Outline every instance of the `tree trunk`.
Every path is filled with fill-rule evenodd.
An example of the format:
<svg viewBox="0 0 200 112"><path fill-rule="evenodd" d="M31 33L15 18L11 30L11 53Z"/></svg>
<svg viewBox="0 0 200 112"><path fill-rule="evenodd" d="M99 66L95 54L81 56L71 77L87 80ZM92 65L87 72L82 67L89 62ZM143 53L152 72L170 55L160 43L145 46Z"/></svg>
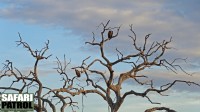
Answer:
<svg viewBox="0 0 200 112"><path fill-rule="evenodd" d="M112 106L110 106L111 110L111 112L117 112L118 111L120 107L123 102L123 100L121 100L117 101L115 104L114 102Z"/></svg>

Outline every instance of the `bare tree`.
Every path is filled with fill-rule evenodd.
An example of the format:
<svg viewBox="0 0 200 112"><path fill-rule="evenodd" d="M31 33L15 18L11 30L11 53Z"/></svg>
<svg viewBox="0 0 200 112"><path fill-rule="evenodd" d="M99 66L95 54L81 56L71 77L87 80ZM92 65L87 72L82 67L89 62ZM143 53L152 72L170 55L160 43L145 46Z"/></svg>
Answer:
<svg viewBox="0 0 200 112"><path fill-rule="evenodd" d="M176 58L171 62L164 58L163 56L167 50L172 49L168 46L172 39L171 37L170 40L164 40L160 42L156 42L151 43L149 47L147 47L148 41L150 34L145 36L143 45L139 46L137 42L136 43L137 38L136 34L133 29L133 25L130 25L130 32L133 34L129 36L133 43L133 47L137 52L131 54L125 55L120 51L116 48L118 58L114 61L110 59L105 53L106 47L105 49L105 44L114 39L118 36L120 30L120 26L118 27L109 27L109 20L106 24L102 23L97 27L102 26L101 36L100 37L100 41L96 38L93 32L93 40L85 43L93 46L97 46L100 53L101 58L97 58L93 60L90 60L90 56L83 60L81 65L73 68L77 73L83 77L85 76L87 85L93 87L93 89L81 89L76 92L71 92L67 90L69 89L63 88L57 89L53 89L53 91L66 92L70 93L72 95L77 95L81 93L85 95L85 94L92 93L100 95L108 104L112 112L117 112L127 96L133 95L139 97L145 98L153 104L161 104L153 101L149 98L149 92L154 92L162 96L164 92L168 91L171 88L177 83L185 83L190 86L191 84L195 85L200 86L200 85L194 82L182 80L175 80L172 82L167 83L159 87L159 88L154 85L154 80L149 79L147 75L140 75L138 72L146 70L147 68L156 67L163 67L177 74L177 70L180 70L186 74L189 75L180 65L176 64L177 60L184 60L186 59ZM136 92L136 90L129 90L125 92L122 92L122 84L129 79L135 82L141 86L147 87L146 91L140 92ZM127 64L131 64L131 69L118 75L114 67L122 63ZM157 110L165 110L169 112L175 111L170 109L166 107L153 107L155 108L148 109L144 112L151 112ZM95 64L99 64L101 66L105 68L105 70L94 69ZM99 77L99 79L94 78L94 75ZM91 61L88 64L87 61ZM104 81L101 84L100 81ZM102 85L105 84L105 86ZM114 98L113 96L114 93Z"/></svg>
<svg viewBox="0 0 200 112"><path fill-rule="evenodd" d="M143 71L149 68L158 67L162 67L175 73L179 70L190 76L180 65L176 64L177 60L184 60L186 59L177 58L170 62L170 61L163 57L167 50L172 49L168 46L172 39L171 37L170 40L164 40L160 42L154 42L150 44L148 40L151 34L146 35L144 39L144 43L140 47L136 41L137 37L132 25L130 25L130 31L132 35L128 35L132 41L133 48L136 52L125 55L118 49L116 47L117 57L115 60L110 58L106 55L105 51L106 49L105 44L107 44L118 36L121 26L117 27L109 27L109 21L106 23L101 23L98 27L99 29L102 25L102 30L100 34L100 40L96 38L93 32L93 40L85 43L93 46L97 46L98 50L100 54L100 58L91 59L91 55L83 60L80 66L73 67L75 75L73 77L69 77L66 70L69 63L67 63L65 57L63 62L57 58L57 65L56 69L58 74L62 77L63 86L59 88L52 88L44 86L38 77L38 63L42 60L47 59L52 55L46 56L44 55L49 48L49 42L45 43L45 47L40 50L32 50L30 46L26 42L22 41L21 37L19 34L20 39L16 44L21 45L29 51L31 55L35 58L35 63L33 69L29 74L25 75L18 69L14 67L12 63L8 59L6 62L0 77L1 81L3 77L9 77L11 76L15 78L12 84L8 87L0 87L0 89L5 90L11 90L16 91L20 93L28 92L29 89L35 87L35 110L39 112L48 111L45 105L49 105L52 111L55 112L56 110L56 104L61 103L60 111L64 112L65 107L70 106L73 108L77 102L73 102L71 96L81 95L85 95L91 93L96 94L100 96L106 101L110 108L111 112L117 112L127 96L133 95L139 97L146 98L150 103L155 104L161 104L153 101L149 96L150 92L163 96L163 93L167 91L171 88L177 83L185 83L190 86L191 84L195 85L200 86L200 85L194 82L183 80L176 80L157 87L154 84L154 80L152 80L146 75L141 75L139 72ZM123 87L122 84L124 84L126 80L131 80L141 86L143 86L147 89L141 92L132 89L130 90L122 91ZM125 72L117 73L118 72L115 68L116 66L120 66L120 64L126 64L132 66L129 70ZM167 107L154 107L145 111L146 112L152 112L156 110L165 110L169 112L175 112ZM86 85L86 87L79 85L76 87L74 85L84 80L77 80L84 77ZM21 83L24 85L20 88L14 87L14 83ZM99 70L94 66L97 64L106 70ZM55 96L57 103L53 103L52 100ZM61 93L66 93L70 96L65 95Z"/></svg>
<svg viewBox="0 0 200 112"><path fill-rule="evenodd" d="M71 97L65 95L65 96L61 94L58 92L53 92L55 91L50 92L48 91L51 91L51 87L44 86L42 81L39 79L38 66L39 62L43 60L47 59L52 55L46 55L47 50L48 52L49 46L49 41L46 42L44 47L40 50L34 50L30 47L28 43L24 42L19 33L20 40L16 42L18 46L22 46L26 49L27 49L33 58L35 58L35 62L33 67L28 74L21 72L18 68L14 67L13 63L11 61L7 60L6 61L0 75L0 80L3 80L3 78L11 78L12 82L10 86L5 87L5 85L1 85L0 88L1 92L4 93L7 91L11 91L19 93L33 93L34 91L34 108L37 112L48 111L48 106L53 111L51 112L56 112L57 104L61 104L60 111L60 112L64 112L65 108L68 106L72 107L72 111L74 107L77 107L77 102L74 102ZM64 60L63 64L65 64L61 67L62 64L58 58L57 59L57 66L59 67L55 68L60 75L62 79L63 83L63 88L70 89L74 89L70 87L74 84L72 83L75 78L75 77L69 79L66 73L66 68L69 63L67 63L65 58L64 56ZM21 84L21 86L18 85Z"/></svg>

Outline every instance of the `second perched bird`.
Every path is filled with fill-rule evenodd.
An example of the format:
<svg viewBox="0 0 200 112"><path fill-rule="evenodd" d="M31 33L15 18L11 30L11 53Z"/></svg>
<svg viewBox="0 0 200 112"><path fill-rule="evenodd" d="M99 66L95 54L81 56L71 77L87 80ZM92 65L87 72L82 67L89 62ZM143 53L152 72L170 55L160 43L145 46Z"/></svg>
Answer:
<svg viewBox="0 0 200 112"><path fill-rule="evenodd" d="M80 73L76 68L75 70L76 76L79 77L80 77L81 74Z"/></svg>
<svg viewBox="0 0 200 112"><path fill-rule="evenodd" d="M110 40L113 36L113 31L111 30L109 31L108 32L108 37Z"/></svg>

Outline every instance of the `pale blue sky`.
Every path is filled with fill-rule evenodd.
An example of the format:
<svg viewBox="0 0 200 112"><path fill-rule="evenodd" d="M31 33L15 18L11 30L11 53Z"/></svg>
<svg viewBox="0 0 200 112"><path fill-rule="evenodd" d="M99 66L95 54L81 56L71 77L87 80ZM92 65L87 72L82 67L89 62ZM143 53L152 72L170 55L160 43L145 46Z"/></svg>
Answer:
<svg viewBox="0 0 200 112"><path fill-rule="evenodd" d="M75 0L71 1L67 0L2 0L0 3L0 54L1 52L0 63L2 63L8 59L14 62L17 67L25 71L32 66L33 60L27 51L21 47L16 47L15 41L18 41L18 32L20 32L23 39L31 45L35 49L41 48L46 40L50 40L50 49L48 53L53 55L47 62L43 62L40 66L45 68L40 72L43 74L41 78L47 83L46 78L53 79L55 78L52 68L56 66L52 65L57 55L61 59L65 53L67 58L72 60L72 66L76 65L80 65L82 60L88 56L92 55L95 59L97 55L96 50L84 44L84 42L92 39L92 32L98 34L97 26L102 22L106 22L107 20L111 20L110 26L117 26L122 25L119 37L114 41L106 53L111 59L116 58L115 47L117 47L125 53L129 53L131 49L131 42L127 35L130 34L128 25L133 23L133 27L139 39L143 39L146 34L152 33L152 41L156 40L160 41L164 39L169 39L172 35L173 39L171 46L176 48L166 54L166 58L171 59L177 57L188 58L188 64L181 63L186 70L190 72L195 72L193 78L183 74L174 75L168 75L165 70L159 71L146 71L143 73L154 74L153 78L158 79L157 83L159 84L166 81L171 81L175 78L180 79L189 79L198 83L200 83L200 30L200 1L198 0L149 0L144 0L142 3L140 0L126 1L119 0L111 1L99 1L87 0L83 1ZM200 112L200 97L199 93L200 88L194 87L189 88L187 85L174 87L169 93L172 96L164 97L157 97L151 95L156 101L160 101L163 105L161 106L168 106L180 112ZM133 110L137 112L142 112L147 108L158 105L153 105L145 99L133 96L126 99L128 100L122 105L122 107L119 112L129 112ZM106 103L100 97L96 97L96 95L88 95L85 99L85 112L100 112L107 111ZM132 88L131 83L127 81L126 88ZM126 68L124 65L118 72L125 70ZM59 80L56 84L52 84L52 87L59 84ZM139 90L143 90L141 88L133 87ZM51 64L48 66L44 66L47 64ZM76 100L80 100L80 98L76 98Z"/></svg>

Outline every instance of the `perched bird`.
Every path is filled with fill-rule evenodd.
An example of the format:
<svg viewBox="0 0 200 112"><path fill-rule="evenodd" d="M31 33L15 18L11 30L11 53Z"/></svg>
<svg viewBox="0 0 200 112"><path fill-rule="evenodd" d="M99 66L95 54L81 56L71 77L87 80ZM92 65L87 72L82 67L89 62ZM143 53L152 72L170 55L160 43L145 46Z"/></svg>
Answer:
<svg viewBox="0 0 200 112"><path fill-rule="evenodd" d="M111 29L108 33L108 37L110 40L113 36L113 31Z"/></svg>
<svg viewBox="0 0 200 112"><path fill-rule="evenodd" d="M75 70L76 76L79 77L80 77L81 74L80 73L76 68Z"/></svg>

